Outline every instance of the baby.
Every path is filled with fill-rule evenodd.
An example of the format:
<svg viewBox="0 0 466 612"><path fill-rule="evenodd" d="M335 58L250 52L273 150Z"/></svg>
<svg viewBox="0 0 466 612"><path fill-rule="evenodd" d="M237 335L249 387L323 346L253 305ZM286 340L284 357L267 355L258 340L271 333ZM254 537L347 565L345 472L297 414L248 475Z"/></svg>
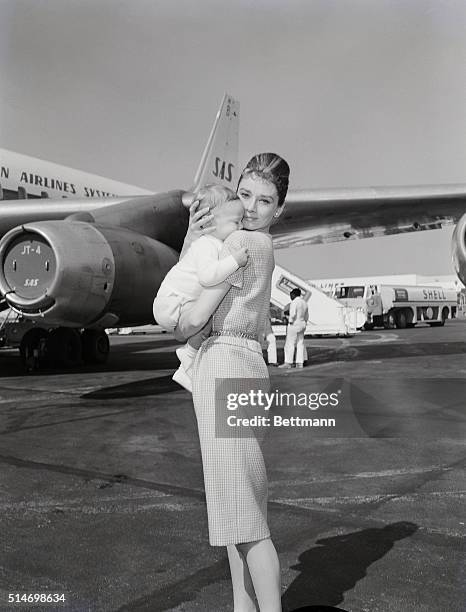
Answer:
<svg viewBox="0 0 466 612"><path fill-rule="evenodd" d="M220 185L207 185L198 192L199 209L208 207L213 215L213 223L216 229L209 234L202 236L193 242L183 257L166 275L154 300L153 307L154 318L165 330L173 332L177 326L182 309L189 309L202 292L203 287L213 286L222 282L240 267L246 266L248 259L247 249L243 248L236 249L220 260L220 253L223 247L223 241L233 232L242 228L243 206L233 191ZM181 364L173 376L173 380L188 390L192 391L191 373L194 360L199 348L209 331L205 329L188 339L188 343L176 351Z"/></svg>

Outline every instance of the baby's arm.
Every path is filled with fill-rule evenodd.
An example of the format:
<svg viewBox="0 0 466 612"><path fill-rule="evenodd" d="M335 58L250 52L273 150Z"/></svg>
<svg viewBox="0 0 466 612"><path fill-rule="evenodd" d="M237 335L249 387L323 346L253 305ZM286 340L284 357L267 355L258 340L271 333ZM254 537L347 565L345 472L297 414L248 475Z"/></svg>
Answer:
<svg viewBox="0 0 466 612"><path fill-rule="evenodd" d="M231 250L231 254L225 254L226 256L220 259L214 246L200 240L196 260L197 273L200 284L204 287L210 287L219 284L225 280L240 267L246 265L247 261L247 250L242 247Z"/></svg>

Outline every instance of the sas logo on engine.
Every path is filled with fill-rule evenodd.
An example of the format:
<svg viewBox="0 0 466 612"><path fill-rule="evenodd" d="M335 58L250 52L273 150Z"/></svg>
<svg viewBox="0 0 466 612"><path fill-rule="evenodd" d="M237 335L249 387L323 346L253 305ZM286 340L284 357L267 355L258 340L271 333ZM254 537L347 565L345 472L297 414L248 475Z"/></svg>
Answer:
<svg viewBox="0 0 466 612"><path fill-rule="evenodd" d="M213 171L213 175L218 178L222 180L226 180L227 182L231 182L233 177L233 173L234 163L228 163L224 161L217 156L215 159L215 168Z"/></svg>

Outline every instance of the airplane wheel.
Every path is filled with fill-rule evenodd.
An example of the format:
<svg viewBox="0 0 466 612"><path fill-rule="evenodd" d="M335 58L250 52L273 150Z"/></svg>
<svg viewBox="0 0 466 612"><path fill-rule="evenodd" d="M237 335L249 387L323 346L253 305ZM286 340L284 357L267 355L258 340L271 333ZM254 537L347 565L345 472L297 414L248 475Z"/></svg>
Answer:
<svg viewBox="0 0 466 612"><path fill-rule="evenodd" d="M83 331L81 335L83 348L83 358L86 363L101 364L106 362L109 354L110 346L108 337L105 331L88 329Z"/></svg>
<svg viewBox="0 0 466 612"><path fill-rule="evenodd" d="M82 344L80 335L75 329L69 328L61 327L52 330L49 334L47 345L47 352L50 359L53 364L58 367L72 368L78 366L82 360Z"/></svg>
<svg viewBox="0 0 466 612"><path fill-rule="evenodd" d="M28 372L38 370L45 359L46 344L49 335L47 331L41 328L34 328L25 333L21 341L19 349L21 360L25 370Z"/></svg>

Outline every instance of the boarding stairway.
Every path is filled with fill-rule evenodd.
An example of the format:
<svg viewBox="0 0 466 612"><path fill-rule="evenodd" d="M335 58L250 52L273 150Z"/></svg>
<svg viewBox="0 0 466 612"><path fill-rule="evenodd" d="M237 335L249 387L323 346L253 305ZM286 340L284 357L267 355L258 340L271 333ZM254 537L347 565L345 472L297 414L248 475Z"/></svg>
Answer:
<svg viewBox="0 0 466 612"><path fill-rule="evenodd" d="M295 288L300 288L302 297L308 302L309 318L305 335L315 335L347 336L355 334L365 323L365 314L352 307L344 306L337 300L330 297L320 290L281 266L276 265L272 277L271 304L283 311L290 303L290 291ZM286 325L273 325L274 334L280 336L286 333Z"/></svg>

